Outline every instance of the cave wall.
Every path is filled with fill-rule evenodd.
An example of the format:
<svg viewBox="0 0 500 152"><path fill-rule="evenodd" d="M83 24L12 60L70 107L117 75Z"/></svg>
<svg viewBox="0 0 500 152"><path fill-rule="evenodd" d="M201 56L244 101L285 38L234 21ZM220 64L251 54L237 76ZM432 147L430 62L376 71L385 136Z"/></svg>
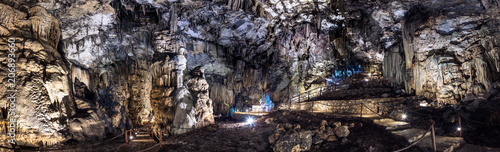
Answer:
<svg viewBox="0 0 500 152"><path fill-rule="evenodd" d="M392 79L399 84L404 84L406 92L416 94L441 103L452 104L478 99L485 100L497 89L498 81L498 57L499 23L498 12L499 4L493 1L478 1L468 2L448 2L435 5L431 2L411 5L404 17L401 24L402 30L402 41L395 47L387 50L384 59L384 76Z"/></svg>
<svg viewBox="0 0 500 152"><path fill-rule="evenodd" d="M0 77L2 84L0 89L2 117L1 138L2 138L1 145L10 145L9 140L12 138L6 135L11 129L15 130L15 140L17 144L29 146L52 145L65 141L68 137L63 132L68 126L67 122L76 112L69 76L69 69L66 64L64 59L58 51L58 46L60 34L59 25L59 21L42 8L37 6L31 8L10 3L5 4L1 3L0 10L2 16L0 24L0 52L1 64ZM6 127L12 124L16 127Z"/></svg>
<svg viewBox="0 0 500 152"><path fill-rule="evenodd" d="M134 91L149 88L149 82L135 86L129 85L139 83L137 78L124 79L128 83L116 82L120 79L101 78L102 76L111 77L105 73L118 65L118 61L132 64L145 63L128 70L136 73L116 73L120 75L132 74L140 77L149 77L143 73L149 71L147 63L141 60L151 61L156 56L153 45L154 33L165 29L170 31L166 39L177 39L173 41L167 40L171 47L185 46L188 71L202 64L211 87L210 91L217 113L225 114L232 107L240 108L256 104L264 92L269 92L273 94L271 98L277 102L281 102L291 93L303 91L325 83L326 77L330 75L329 71L335 64L333 53L334 49L329 41L329 31L339 28L333 23L340 18L330 10L330 1L323 1L317 5L310 1L292 1L288 2L270 1L243 1L211 2L206 5L201 2L128 1L74 1L57 2L49 1L41 1L35 5L42 6L61 20L62 38L62 50L65 56L70 62L90 71L91 75L99 75L87 85L97 92L100 81L110 81L100 85L102 92L106 85L119 90L120 94L128 94L129 101L122 105L135 116L130 117L134 123L151 120L151 116L147 116L152 109L145 106L151 99L146 95L148 91ZM137 104L140 97L146 104ZM141 112L139 119L134 113ZM235 97L226 96L225 93L231 94Z"/></svg>

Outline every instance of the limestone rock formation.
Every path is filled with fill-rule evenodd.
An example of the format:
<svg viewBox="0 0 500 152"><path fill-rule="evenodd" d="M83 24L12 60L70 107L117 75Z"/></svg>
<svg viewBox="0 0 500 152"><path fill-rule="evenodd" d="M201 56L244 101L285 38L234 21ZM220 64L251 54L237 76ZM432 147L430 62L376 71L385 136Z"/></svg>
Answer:
<svg viewBox="0 0 500 152"><path fill-rule="evenodd" d="M198 67L190 72L190 77L186 84L188 89L182 87L177 94L176 101L177 99L177 104L172 131L173 134L181 134L191 130L192 129L206 126L210 124L214 124L213 110L212 101L209 97L209 91L208 93L209 86L207 82L204 78L203 67Z"/></svg>
<svg viewBox="0 0 500 152"><path fill-rule="evenodd" d="M197 127L201 127L205 126L209 124L214 124L213 110L213 106L212 101L209 97L209 85L205 79L204 71L203 67L197 67L191 71L191 79L187 81L187 85L190 91L193 95L193 98L195 102L195 110L197 122L198 122Z"/></svg>
<svg viewBox="0 0 500 152"><path fill-rule="evenodd" d="M453 5L436 8L426 5L416 5L410 9L403 18L401 27L402 31L402 40L399 46L390 49L384 58L384 76L395 79L395 83L404 84L406 92L424 96L429 99L436 100L441 103L450 104L457 104L461 101L469 101L481 98L488 98L493 90L492 83L499 80L497 65L498 61L495 55L499 53L497 48L499 45L498 41L499 37L498 21L498 5L491 5L490 2L482 1L480 5L474 2L469 2L467 9L457 12L453 9L459 7ZM445 10L444 13L438 14L435 9L440 9ZM481 6L489 6L487 9Z"/></svg>
<svg viewBox="0 0 500 152"><path fill-rule="evenodd" d="M60 34L59 21L42 8L36 6L29 9L21 9L4 4L0 4L0 12L2 12L1 27L3 33L0 38L1 49L0 54L2 68L7 67L11 70L3 69L0 72L0 79L4 82L0 89L2 112L7 113L7 109L15 109L13 114L9 116L5 116L2 120L4 124L8 124L7 121L14 118L17 121L8 121L15 124L15 141L17 145L33 146L52 145L61 143L69 138L63 131L67 128L69 118L75 115L76 109L69 78L68 76L69 70L63 58L57 50ZM8 129L2 127L2 139L1 145L9 145L7 135ZM11 104L11 100L6 97L13 97L15 102ZM8 90L17 90L13 92Z"/></svg>
<svg viewBox="0 0 500 152"><path fill-rule="evenodd" d="M71 139L92 140L120 134L122 129L129 129L151 124L157 133L178 134L213 123L213 114L229 114L233 110L242 110L258 103L266 93L277 106L291 95L323 86L335 71L349 66L383 64L383 75L406 92L448 104L459 104L463 101L486 100L498 87L500 76L500 7L498 2L489 0L472 1L398 0L359 0L355 1L333 0L248 1L244 0L193 1L161 0L76 0L58 1L50 0L28 1L1 0L0 5L0 64L4 67L9 67L9 38L13 38L16 49L15 53L17 101L16 110L20 144L27 146L51 145ZM319 139L327 141L337 140L331 135L339 126L324 127ZM3 114L9 107L7 98L9 86L1 85L0 89ZM10 70L0 69L0 79L8 83ZM2 122L7 124L8 118L2 114ZM348 134L344 129L338 136ZM308 146L298 146L304 150Z"/></svg>

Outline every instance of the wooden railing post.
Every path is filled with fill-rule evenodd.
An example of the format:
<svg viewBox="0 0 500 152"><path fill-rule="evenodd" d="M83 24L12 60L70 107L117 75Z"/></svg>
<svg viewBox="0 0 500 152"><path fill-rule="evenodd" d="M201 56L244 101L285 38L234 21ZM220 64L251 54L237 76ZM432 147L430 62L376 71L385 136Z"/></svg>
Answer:
<svg viewBox="0 0 500 152"><path fill-rule="evenodd" d="M300 100L300 92L299 90L298 98L298 102L302 102Z"/></svg>
<svg viewBox="0 0 500 152"><path fill-rule="evenodd" d="M312 113L314 113L314 101L310 102L312 103L311 110Z"/></svg>
<svg viewBox="0 0 500 152"><path fill-rule="evenodd" d="M320 98L322 95L322 88L320 88Z"/></svg>
<svg viewBox="0 0 500 152"><path fill-rule="evenodd" d="M159 147L162 148L162 143L163 139L162 141L163 135L163 133L160 129L160 139L159 143L160 141L159 145L160 143Z"/></svg>
<svg viewBox="0 0 500 152"><path fill-rule="evenodd" d="M376 101L376 106L377 106L376 110L378 111L376 111L378 115L379 113L379 101Z"/></svg>
<svg viewBox="0 0 500 152"><path fill-rule="evenodd" d="M310 100L309 96L310 92L307 92L307 96L308 102Z"/></svg>
<svg viewBox="0 0 500 152"><path fill-rule="evenodd" d="M289 110L291 110L292 102L292 96L289 95Z"/></svg>
<svg viewBox="0 0 500 152"><path fill-rule="evenodd" d="M431 120L432 121L431 128L432 140L433 148L434 152L437 152L436 140L434 126L434 122L435 121Z"/></svg>
<svg viewBox="0 0 500 152"><path fill-rule="evenodd" d="M362 119L363 115L363 104L361 102L360 107L360 116Z"/></svg>
<svg viewBox="0 0 500 152"><path fill-rule="evenodd" d="M128 130L125 130L125 142L127 146L128 144Z"/></svg>

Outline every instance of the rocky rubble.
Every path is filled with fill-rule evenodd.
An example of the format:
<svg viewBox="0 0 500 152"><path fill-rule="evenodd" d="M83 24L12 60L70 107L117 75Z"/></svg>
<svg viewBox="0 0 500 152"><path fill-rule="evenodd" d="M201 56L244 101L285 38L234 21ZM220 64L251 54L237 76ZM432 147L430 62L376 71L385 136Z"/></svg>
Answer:
<svg viewBox="0 0 500 152"><path fill-rule="evenodd" d="M340 122L327 122L326 120L322 120L320 125L315 130L311 130L301 129L301 127L298 123L293 125L289 123L281 124L277 125L273 135L269 136L269 141L272 145L274 151L284 152L295 151L306 151L310 150L313 145L319 145L324 142L340 142L339 140L340 138L342 145L349 141L345 138L350 134L349 128L354 127L354 123L347 125Z"/></svg>

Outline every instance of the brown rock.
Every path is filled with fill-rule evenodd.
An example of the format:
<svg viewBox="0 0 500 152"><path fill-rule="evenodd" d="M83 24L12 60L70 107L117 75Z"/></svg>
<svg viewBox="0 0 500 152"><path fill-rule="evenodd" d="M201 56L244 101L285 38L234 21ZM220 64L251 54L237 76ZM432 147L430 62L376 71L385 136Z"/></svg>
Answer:
<svg viewBox="0 0 500 152"><path fill-rule="evenodd" d="M339 137L346 137L348 136L350 132L348 128L348 126L341 126L337 128L335 128L335 135L337 135Z"/></svg>
<svg viewBox="0 0 500 152"><path fill-rule="evenodd" d="M327 139L326 137L326 141L333 142L334 141L338 141L337 137L334 135L330 135L330 137L329 135Z"/></svg>

